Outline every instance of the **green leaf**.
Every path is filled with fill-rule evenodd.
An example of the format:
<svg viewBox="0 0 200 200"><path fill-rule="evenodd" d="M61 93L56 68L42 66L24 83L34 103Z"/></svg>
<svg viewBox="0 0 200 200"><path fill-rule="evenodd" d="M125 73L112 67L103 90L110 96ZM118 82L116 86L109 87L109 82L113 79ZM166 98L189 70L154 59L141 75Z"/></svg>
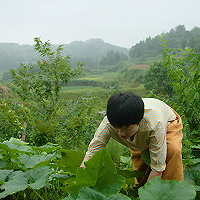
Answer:
<svg viewBox="0 0 200 200"><path fill-rule="evenodd" d="M51 158L55 156L55 152L54 154L42 155L43 154L37 155L35 155L29 156L25 154L21 154L19 157L20 163L23 163L24 165L23 169L24 168L33 168L41 163L46 162L44 161L50 161ZM49 162L47 162L48 165Z"/></svg>
<svg viewBox="0 0 200 200"><path fill-rule="evenodd" d="M200 190L200 186L198 186L200 178L200 172L199 170L195 170L191 169L191 170L184 171L184 180L188 182L189 183L190 183L195 187L197 191L200 191L199 188Z"/></svg>
<svg viewBox="0 0 200 200"><path fill-rule="evenodd" d="M22 151L26 152L30 150L30 147L23 143L24 142L20 143L18 142L17 144L15 139L14 142L15 140L15 143L11 142L16 138L11 138L11 140L10 141L6 141L2 143L5 144L11 149L14 149L18 151Z"/></svg>
<svg viewBox="0 0 200 200"><path fill-rule="evenodd" d="M78 196L77 200L129 200L131 199L126 196L122 194L115 194L111 195L108 197L107 197L96 191L87 187L82 189L81 189Z"/></svg>
<svg viewBox="0 0 200 200"><path fill-rule="evenodd" d="M73 199L70 195L66 197L60 200L74 200L74 197Z"/></svg>
<svg viewBox="0 0 200 200"><path fill-rule="evenodd" d="M106 198L105 196L96 191L86 187L87 188L82 188L84 189L80 190L77 200L105 200Z"/></svg>
<svg viewBox="0 0 200 200"><path fill-rule="evenodd" d="M0 170L0 179L1 181L2 179L3 183L8 175L9 174L14 171L12 170Z"/></svg>
<svg viewBox="0 0 200 200"><path fill-rule="evenodd" d="M72 173L76 173L77 168L79 167L84 157L84 152L82 151L66 150L62 150L64 149L57 151L59 152L57 153L62 155L62 158L60 160L56 161L55 161L58 165L63 171L67 171Z"/></svg>
<svg viewBox="0 0 200 200"><path fill-rule="evenodd" d="M199 100L199 93L197 92L195 92L195 96L196 100Z"/></svg>
<svg viewBox="0 0 200 200"><path fill-rule="evenodd" d="M120 156L120 161L124 163L128 163L132 160L131 159L130 157Z"/></svg>
<svg viewBox="0 0 200 200"><path fill-rule="evenodd" d="M59 181L61 184L68 179L74 178L76 176L74 174L72 175L58 174L51 174L51 177L55 179L59 180Z"/></svg>
<svg viewBox="0 0 200 200"><path fill-rule="evenodd" d="M159 177L155 177L152 179L142 187L140 188L139 189L139 196L140 200L168 200L166 199L175 200L192 200L194 199L196 194L194 186L191 185L184 181L168 180L164 181Z"/></svg>
<svg viewBox="0 0 200 200"><path fill-rule="evenodd" d="M50 170L48 166L40 166L33 170L31 170L30 177L32 179L29 179L32 183L27 184L32 188L35 189L39 189L45 187L47 184L46 183L48 179L48 175L54 171L52 170Z"/></svg>
<svg viewBox="0 0 200 200"><path fill-rule="evenodd" d="M11 137L12 138L8 141L14 144L15 143L16 144L20 144L27 145L29 144L19 139Z"/></svg>
<svg viewBox="0 0 200 200"><path fill-rule="evenodd" d="M68 185L66 188L73 198L76 198L80 189L83 187L86 187L93 186L93 190L94 189L106 195L110 195L110 194L118 192L125 181L123 177L117 174L117 172L114 164L109 153L104 149L103 149L95 153L95 154L89 161L85 162L85 169L81 167L78 168L76 174L76 181Z"/></svg>
<svg viewBox="0 0 200 200"><path fill-rule="evenodd" d="M0 160L0 168L5 168L7 165L5 161L1 159Z"/></svg>
<svg viewBox="0 0 200 200"><path fill-rule="evenodd" d="M48 179L48 175L53 172L51 171L48 166L41 166L37 168L36 169L27 171L28 172L17 171L11 172L8 176L8 181L4 183L1 187L2 190L5 190L1 193L0 194L0 198L3 198L16 192L25 190L28 187L30 187L34 189L39 189L46 186L47 185L46 183Z"/></svg>
<svg viewBox="0 0 200 200"><path fill-rule="evenodd" d="M29 178L28 173L24 173L21 171L17 171L19 172L14 172L13 175L12 179L7 182L4 183L1 187L2 190L6 190L4 192L0 193L0 198L3 198L16 192L24 190L27 188L27 184L28 178Z"/></svg>
<svg viewBox="0 0 200 200"><path fill-rule="evenodd" d="M139 171L135 170L131 168L127 168L129 169L119 170L117 170L117 173L121 175L125 178L138 177L145 177L149 176Z"/></svg>

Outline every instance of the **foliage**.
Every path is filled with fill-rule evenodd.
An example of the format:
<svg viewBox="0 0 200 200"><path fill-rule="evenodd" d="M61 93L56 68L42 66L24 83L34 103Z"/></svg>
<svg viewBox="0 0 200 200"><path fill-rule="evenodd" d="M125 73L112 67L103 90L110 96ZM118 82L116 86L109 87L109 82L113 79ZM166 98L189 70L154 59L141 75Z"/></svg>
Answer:
<svg viewBox="0 0 200 200"><path fill-rule="evenodd" d="M134 199L133 193L125 193L125 190L120 190L126 186L129 177L142 176L144 175L132 169L121 170L117 170L111 158L111 157L105 149L98 151L90 160L85 163L86 169L79 167L84 155L81 151L66 150L62 149L58 146L52 144L39 147L30 146L26 143L14 138L10 139L12 140L0 143L1 156L0 163L0 185L1 190L0 194L0 198L8 197L6 199L24 199L25 196L28 199L66 199L130 199ZM145 199L151 195L151 191L158 196L162 196L163 199L167 199L169 191L164 189L170 188L170 199L175 194L179 197L185 195L186 199L191 199L194 197L195 193L194 187L183 181L162 181L159 179L154 178L147 183L144 187L139 189L139 197L141 200ZM74 180L74 174L76 174L76 178ZM183 190L179 194L178 190ZM188 193L183 195L183 191Z"/></svg>
<svg viewBox="0 0 200 200"><path fill-rule="evenodd" d="M104 58L103 56L99 63L100 66L103 67L111 65L115 65L121 61L123 60L127 60L125 61L129 60L128 56L122 53L121 54L117 51L118 52L114 52L113 50L109 50L111 51L108 51L106 56Z"/></svg>
<svg viewBox="0 0 200 200"><path fill-rule="evenodd" d="M190 170L185 170L184 173L184 178L187 182L192 184L195 187L196 191L200 192L200 160L197 164L192 166Z"/></svg>
<svg viewBox="0 0 200 200"><path fill-rule="evenodd" d="M116 166L119 166L121 162L120 161L121 155L123 154L123 150L124 146L112 138L111 137L108 143L105 148L111 156L112 160L118 165Z"/></svg>
<svg viewBox="0 0 200 200"><path fill-rule="evenodd" d="M163 51L164 55L164 68L168 67L168 72L170 79L172 81L173 88L176 94L179 112L185 117L189 126L190 131L198 131L193 134L195 138L197 133L198 135L200 124L200 106L199 102L200 86L200 54L193 49L191 50L186 48L183 52L183 56L178 58L174 55L170 55L171 50L166 46L167 42L162 39L160 40L164 42L165 51Z"/></svg>
<svg viewBox="0 0 200 200"><path fill-rule="evenodd" d="M12 103L2 99L0 99L0 140L2 141L8 139L9 139L12 137L20 138L21 136L21 132L23 128L22 119L23 119L22 116L20 116L16 107L18 107L18 105L12 102Z"/></svg>
<svg viewBox="0 0 200 200"><path fill-rule="evenodd" d="M164 33L161 34L163 35L167 35L166 37L170 48L177 49L188 47L189 48L194 48L198 51L200 51L200 28L196 27L189 31L186 30L184 25L179 25L174 28L176 29L172 29L168 32ZM153 57L158 58L155 60L159 60L159 54L161 57L161 51L165 49L159 44L159 40L160 36L158 34L157 36L153 38L149 37L145 40L141 41L134 46L132 46L129 52L129 57L130 55L131 60L138 61L143 61L151 57L152 59Z"/></svg>
<svg viewBox="0 0 200 200"><path fill-rule="evenodd" d="M189 184L183 181L175 181L177 180L172 181L168 180L164 181L162 181L160 177L154 177L152 180L147 183L143 187L139 188L139 195L141 200L147 200L151 199L158 200L163 200L168 199L172 200L174 199L179 200L186 199L191 200L195 198L195 193L196 195L195 188L191 185L187 185Z"/></svg>
<svg viewBox="0 0 200 200"><path fill-rule="evenodd" d="M97 152L90 160L85 163L85 169L83 168L78 168L76 174L76 181L72 183L67 186L67 191L70 193L73 198L77 198L79 190L83 187L88 186L92 187L96 190L100 192L105 195L109 195L118 191L125 181L123 177L117 174L117 172L113 162L111 158L104 148L102 150Z"/></svg>
<svg viewBox="0 0 200 200"><path fill-rule="evenodd" d="M113 194L107 197L101 194L101 193L87 187L86 187L82 189L81 189L78 195L78 196L77 200L120 200L118 199L123 200L129 200L131 199L127 197L122 194ZM63 199L61 200L73 200L73 198L69 196Z"/></svg>
<svg viewBox="0 0 200 200"><path fill-rule="evenodd" d="M141 154L141 159L146 165L150 167L151 160L150 162L150 156L149 151L142 151Z"/></svg>
<svg viewBox="0 0 200 200"><path fill-rule="evenodd" d="M84 143L84 144L88 145L92 138L99 124L102 119L102 116L97 114L100 110L101 111L105 110L105 106L104 103L102 103L100 99L93 95L92 93L88 92L87 96L85 97L79 97L78 101L72 100L67 102L65 106L65 116L60 120L61 125L59 130L59 134L55 137L56 144L57 143L63 147L68 149L77 147L76 148L80 147L80 145Z"/></svg>
<svg viewBox="0 0 200 200"><path fill-rule="evenodd" d="M143 76L142 75L144 71L144 70L138 68L134 69L134 68L127 67L122 69L121 70L121 71L118 77L118 78L121 82L122 83L134 83L136 78L139 76ZM141 78L142 80L142 77Z"/></svg>
<svg viewBox="0 0 200 200"><path fill-rule="evenodd" d="M40 195L44 196L46 200L47 199L57 199L58 196L65 197L62 195L68 195L64 189L60 188L64 182L68 183L74 176L72 173L76 171L82 160L84 155L81 151L66 151L57 146L53 145L48 145L37 147L30 146L26 143L12 137L11 140L0 143L1 156L0 163L0 182L1 188L0 199L9 195L18 197L18 199L22 199L24 195L29 199L35 199L39 198L43 199ZM47 195L49 190L51 194ZM51 195L54 193L53 198Z"/></svg>
<svg viewBox="0 0 200 200"><path fill-rule="evenodd" d="M183 120L184 125L183 156L183 162L185 166L185 174L187 178L190 177L190 183L192 179L194 184L199 188L199 173L193 170L199 162L200 155L198 154L199 148L200 115L199 95L200 93L200 54L193 49L191 50L187 48L185 50L181 50L182 54L180 56L172 55L173 49L169 49L167 46L167 41L164 40L164 38L161 38L162 44L165 48L163 61L164 67L168 69L169 79L172 83L174 91L174 102L173 100L174 107L179 113Z"/></svg>
<svg viewBox="0 0 200 200"><path fill-rule="evenodd" d="M154 94L159 95L157 94L163 95L167 94L170 97L172 97L173 93L172 82L169 81L169 76L167 73L168 69L167 67L163 69L163 65L162 61L157 62L159 61L153 63L146 73L144 77L145 82L144 86L146 90L153 91Z"/></svg>
<svg viewBox="0 0 200 200"><path fill-rule="evenodd" d="M91 69L96 69L98 66L99 60L104 56L106 56L107 52L111 50L128 55L128 49L106 43L101 39L91 39L83 42L81 41L76 41L72 42L69 44L64 44L63 47L64 49L62 55L72 55L74 56L69 59L72 66L76 66L78 61L85 62L85 66L86 66ZM32 45L21 45L13 43L0 43L0 71L5 72L9 69L17 68L20 62L26 64L30 63L31 61L34 65L35 61L39 60L39 56L34 50ZM57 48L57 45L51 44L53 50ZM9 77L4 76L4 80Z"/></svg>
<svg viewBox="0 0 200 200"><path fill-rule="evenodd" d="M13 199L40 199L44 200L51 199L72 199L109 199L134 199L133 194L122 192L121 188L127 188L128 178L138 176L138 172L133 170L117 170L111 158L111 157L105 149L98 151L90 160L85 163L86 169L79 167L84 155L81 151L66 150L62 149L58 146L51 144L38 147L31 146L26 143L14 138L10 139L12 140L0 143L1 156L0 163L0 185L1 190L0 194L0 198ZM183 191L187 192L184 199L191 199L195 194L194 187L183 181L179 182L175 181L162 181L157 179L153 179L143 187L139 189L139 199L145 199L151 195L148 191L154 191L154 194L156 194L164 199L168 198L168 190L162 190L166 188L170 188L170 194L175 194L179 197L184 194ZM182 190L182 193L177 192L178 190ZM144 176L141 172L139 176ZM77 177L73 177L75 173Z"/></svg>
<svg viewBox="0 0 200 200"><path fill-rule="evenodd" d="M55 135L58 133L58 129L60 124L59 121L63 116L64 112L59 101L59 94L62 86L66 85L70 80L76 76L80 75L82 71L82 63L78 63L78 67L72 68L69 64L69 56L65 57L62 56L61 53L63 49L61 44L55 51L51 51L51 45L49 41L43 43L38 37L34 38L35 44L35 50L39 52L41 57L41 61L37 61L37 68L31 64L27 65L21 64L23 66L16 71L14 69L10 69L12 76L14 84L17 88L17 92L22 101L28 102L25 106L21 106L22 110L25 120L32 129L32 134L30 138L33 139L33 143L37 145L42 145L48 142L54 142Z"/></svg>
<svg viewBox="0 0 200 200"><path fill-rule="evenodd" d="M45 144L49 142L55 142L55 138L59 131L61 120L64 115L64 111L65 112L63 108L61 108L61 103L56 103L48 101L43 101L43 106L38 108L37 106L31 105L30 108L26 107L22 105L20 107L25 119L25 120L31 128L31 130L26 141L28 141L35 145L40 146Z"/></svg>
<svg viewBox="0 0 200 200"><path fill-rule="evenodd" d="M37 65L39 69L36 73L33 70L33 65L29 65L21 64L22 66L17 73L14 69L10 69L12 76L14 84L19 88L18 95L24 100L28 99L32 97L37 102L43 101L43 99L47 100L51 99L54 100L58 100L58 95L63 85L68 83L71 79L81 73L81 69L82 63L78 63L78 68L73 70L69 64L69 56L63 58L61 52L63 49L61 44L56 50L57 51L52 51L50 47L51 45L49 41L48 41L43 44L39 37L34 38L35 44L35 50L39 52L41 57L42 57L41 61L37 61Z"/></svg>

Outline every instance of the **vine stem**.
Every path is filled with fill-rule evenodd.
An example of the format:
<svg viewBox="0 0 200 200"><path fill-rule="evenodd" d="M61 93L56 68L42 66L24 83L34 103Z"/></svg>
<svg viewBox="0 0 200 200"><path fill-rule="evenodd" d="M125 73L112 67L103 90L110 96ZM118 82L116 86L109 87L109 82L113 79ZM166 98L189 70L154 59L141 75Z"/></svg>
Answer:
<svg viewBox="0 0 200 200"><path fill-rule="evenodd" d="M41 200L45 200L39 195L39 193L32 188L32 189L38 196Z"/></svg>

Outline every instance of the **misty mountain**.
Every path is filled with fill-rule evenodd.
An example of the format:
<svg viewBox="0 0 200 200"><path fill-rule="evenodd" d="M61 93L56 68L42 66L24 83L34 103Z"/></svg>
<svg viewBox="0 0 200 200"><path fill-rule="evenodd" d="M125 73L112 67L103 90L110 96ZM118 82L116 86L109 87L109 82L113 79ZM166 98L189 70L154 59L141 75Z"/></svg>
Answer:
<svg viewBox="0 0 200 200"><path fill-rule="evenodd" d="M178 49L187 47L191 49L195 49L200 53L200 28L196 27L190 30L186 30L184 25L179 25L173 28L168 32L160 34L153 38L149 37L139 42L133 46L129 49L113 45L105 42L101 39L97 38L84 41L74 41L69 44L63 44L64 49L62 55L65 56L69 55L72 57L70 59L71 65L77 65L78 62L84 62L86 68L95 69L107 66L115 65L118 61L125 60L131 59L129 60L140 63L146 63L151 64L152 60L159 60L162 56L162 51L164 47L160 45L161 42L159 41L160 35L166 35L167 43L168 47ZM35 51L33 45L21 45L14 43L0 43L0 72L4 72L11 68L18 68L22 62L28 63L33 62L41 59L39 53ZM52 44L51 47L54 51L59 45Z"/></svg>
<svg viewBox="0 0 200 200"><path fill-rule="evenodd" d="M107 43L106 43L101 39L90 39L86 41L74 41L69 44L64 44L63 47L64 48L63 52L63 56L71 55L71 62L74 63L79 61L84 62L88 60L89 61L90 59L90 63L94 63L94 64L98 63L100 59L104 56L106 56L107 52L111 51L111 50L128 55L129 51L129 49L124 48ZM32 45L20 45L16 43L0 43L0 71L8 71L8 69L12 68L16 68L20 66L20 63L27 63L34 62L41 59L39 53L34 50L34 46ZM59 45L52 44L51 46L52 50L56 49ZM46 41L41 41L44 42Z"/></svg>
<svg viewBox="0 0 200 200"><path fill-rule="evenodd" d="M154 57L158 58L159 55L162 55L162 50L163 52L164 48L161 44L160 46L161 41L159 40L160 38L165 36L165 40L167 41L167 45L168 47L176 50L179 49L185 49L186 47L190 49L196 49L196 51L200 52L200 29L199 27L195 27L189 31L190 30L186 30L184 25L179 25L174 28L173 28L168 32L164 32L157 36L153 38L149 37L144 40L141 41L134 46L132 46L129 52L129 57L130 55L131 60L137 61L144 62L149 58L153 58Z"/></svg>

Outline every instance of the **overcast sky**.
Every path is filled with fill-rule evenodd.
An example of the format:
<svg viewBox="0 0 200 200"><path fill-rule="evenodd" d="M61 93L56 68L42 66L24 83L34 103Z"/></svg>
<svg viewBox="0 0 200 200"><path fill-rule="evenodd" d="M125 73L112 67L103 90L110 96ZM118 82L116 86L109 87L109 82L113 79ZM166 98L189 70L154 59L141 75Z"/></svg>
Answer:
<svg viewBox="0 0 200 200"><path fill-rule="evenodd" d="M119 46L129 48L137 43L141 40L145 39L150 36L155 37L163 32L169 32L171 28L175 28L178 24L185 25L187 30L191 30L195 26L200 27L200 0L0 0L0 22L1 26L0 33L0 43L8 42L12 42L20 44L33 44L33 38L40 36L42 41L50 40L51 44L68 44L74 40L83 41L93 38L100 38L108 43Z"/></svg>

